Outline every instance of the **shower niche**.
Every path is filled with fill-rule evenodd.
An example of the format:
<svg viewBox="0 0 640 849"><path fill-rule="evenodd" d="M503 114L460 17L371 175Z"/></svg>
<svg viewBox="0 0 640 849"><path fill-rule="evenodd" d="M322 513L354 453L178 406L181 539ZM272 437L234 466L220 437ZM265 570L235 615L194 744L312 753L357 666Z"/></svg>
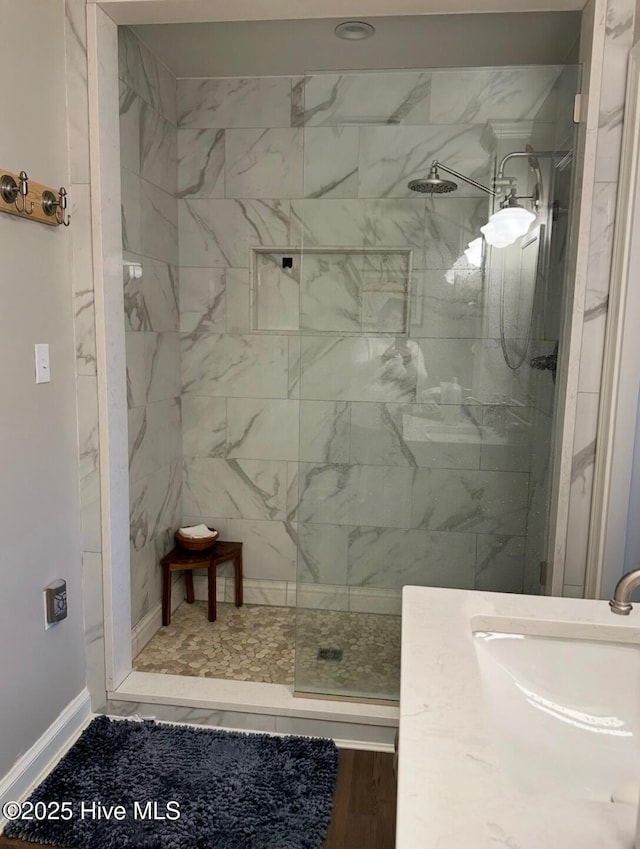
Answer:
<svg viewBox="0 0 640 849"><path fill-rule="evenodd" d="M268 248L257 247L251 249L250 280L250 307L252 332L343 335L382 334L405 335L409 333L411 305L412 250L404 248L370 248L354 247Z"/></svg>

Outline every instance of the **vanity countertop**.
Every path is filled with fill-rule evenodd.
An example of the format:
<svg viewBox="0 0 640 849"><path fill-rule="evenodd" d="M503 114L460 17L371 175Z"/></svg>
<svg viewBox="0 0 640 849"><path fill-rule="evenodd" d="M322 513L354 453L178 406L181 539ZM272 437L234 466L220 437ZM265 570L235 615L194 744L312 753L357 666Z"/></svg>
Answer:
<svg viewBox="0 0 640 849"><path fill-rule="evenodd" d="M640 605L627 617L614 617L606 602L409 586L403 590L397 833L395 849L632 849L637 805L563 798L547 794L534 795L519 790L504 769L484 721L482 685L470 622L476 616L537 619L559 624L572 622L574 639L576 624L591 633L594 625L608 629L607 639L640 640Z"/></svg>

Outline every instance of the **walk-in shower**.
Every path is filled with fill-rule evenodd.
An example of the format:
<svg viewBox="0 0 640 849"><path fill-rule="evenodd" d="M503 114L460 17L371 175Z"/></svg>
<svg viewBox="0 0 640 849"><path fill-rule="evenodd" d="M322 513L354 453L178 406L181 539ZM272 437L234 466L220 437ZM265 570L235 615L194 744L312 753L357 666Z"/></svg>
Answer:
<svg viewBox="0 0 640 849"><path fill-rule="evenodd" d="M556 65L223 77L169 79L144 46L126 29L121 32L121 145L124 260L143 263L144 277L124 281L130 458L132 628L142 645L160 599L159 564L180 525L204 523L218 529L223 539L243 542L245 607L279 608L272 618L292 646L295 619L295 670L274 660L272 683L294 683L295 692L382 700L398 698L401 591L408 584L540 593L540 565L546 557L554 383L548 373L528 366L532 358L550 354L560 335L567 211L571 206L572 161L559 153L573 149L572 110L577 68ZM483 229L505 200L535 215L526 234L503 248L492 247ZM203 618L197 637L216 652L216 625ZM233 583L223 567L218 574L218 600L231 598ZM240 672L259 676L262 646ZM532 166L526 146L552 155ZM195 599L206 598L206 578L195 579ZM204 661L187 674L207 677Z"/></svg>

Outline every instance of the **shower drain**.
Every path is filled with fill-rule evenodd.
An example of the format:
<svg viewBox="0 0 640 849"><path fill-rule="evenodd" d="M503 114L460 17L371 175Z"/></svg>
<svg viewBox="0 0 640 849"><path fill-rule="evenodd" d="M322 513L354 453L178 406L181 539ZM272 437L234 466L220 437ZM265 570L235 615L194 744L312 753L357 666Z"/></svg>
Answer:
<svg viewBox="0 0 640 849"><path fill-rule="evenodd" d="M341 661L343 656L343 650L338 648L320 648L318 652L318 659L321 660L337 661Z"/></svg>

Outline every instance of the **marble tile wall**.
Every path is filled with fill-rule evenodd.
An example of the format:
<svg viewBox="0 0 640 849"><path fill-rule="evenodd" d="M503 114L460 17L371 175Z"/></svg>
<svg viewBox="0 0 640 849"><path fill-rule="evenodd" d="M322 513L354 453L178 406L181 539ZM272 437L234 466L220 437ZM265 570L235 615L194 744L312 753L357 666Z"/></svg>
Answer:
<svg viewBox="0 0 640 849"><path fill-rule="evenodd" d="M120 133L123 249L125 260L142 263L142 279L124 279L129 447L130 512L131 624L135 625L162 600L158 561L172 545L173 533L182 520L182 469L181 360L178 276L178 243L176 81L168 69L159 62L129 28L119 28Z"/></svg>
<svg viewBox="0 0 640 849"><path fill-rule="evenodd" d="M454 196L424 197L407 190L407 180L426 172L434 157L486 183L490 180L494 151L487 144L487 120L531 123L557 81L560 67L316 75L304 78L178 79L178 167L184 514L194 520L212 522L245 542L248 581L268 580L284 587L298 577L311 604L344 607L347 586L359 608L369 594L377 610L384 595L389 611L397 609L397 590L405 583L522 590L529 482L532 384L505 366L495 329L486 333L485 281L462 253L490 213L486 195L462 182ZM458 379L466 406L443 404L440 385ZM281 270L282 252L252 254L251 247L294 248L292 270ZM410 339L393 342L409 320Z"/></svg>
<svg viewBox="0 0 640 849"><path fill-rule="evenodd" d="M564 590L566 595L580 596L584 593L587 564L587 529L590 524L593 477L595 464L598 417L613 246L618 174L620 165L628 57L633 42L638 8L635 0L607 0L605 26L596 159L596 179L593 194L590 243L587 274L577 404L578 414L574 438Z"/></svg>

